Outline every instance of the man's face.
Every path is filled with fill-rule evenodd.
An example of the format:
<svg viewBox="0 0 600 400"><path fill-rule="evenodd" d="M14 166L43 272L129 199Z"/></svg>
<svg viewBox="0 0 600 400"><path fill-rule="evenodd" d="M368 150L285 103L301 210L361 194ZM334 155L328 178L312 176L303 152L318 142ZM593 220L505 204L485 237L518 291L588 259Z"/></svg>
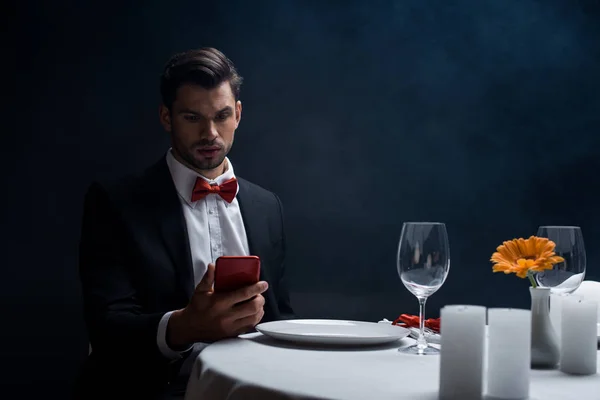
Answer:
<svg viewBox="0 0 600 400"><path fill-rule="evenodd" d="M175 100L170 110L162 104L160 111L161 122L166 130L170 132L172 145L175 156L189 166L202 172L209 177L218 176L222 171L222 165L233 144L235 131L239 124L241 116L241 102L235 100L229 82L226 81L214 89L208 90L194 84L184 84L178 89Z"/></svg>

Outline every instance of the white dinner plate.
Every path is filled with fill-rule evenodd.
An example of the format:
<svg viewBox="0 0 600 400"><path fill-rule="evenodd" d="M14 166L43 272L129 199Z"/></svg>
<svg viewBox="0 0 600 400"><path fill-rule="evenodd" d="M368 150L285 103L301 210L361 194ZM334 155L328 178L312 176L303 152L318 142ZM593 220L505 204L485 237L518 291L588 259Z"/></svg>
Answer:
<svg viewBox="0 0 600 400"><path fill-rule="evenodd" d="M367 322L343 320L313 319L298 319L296 320L287 320L262 323L256 326L256 330L265 335L281 340L306 343L319 344L364 345L369 345L389 343L409 336L410 330L397 326Z"/></svg>

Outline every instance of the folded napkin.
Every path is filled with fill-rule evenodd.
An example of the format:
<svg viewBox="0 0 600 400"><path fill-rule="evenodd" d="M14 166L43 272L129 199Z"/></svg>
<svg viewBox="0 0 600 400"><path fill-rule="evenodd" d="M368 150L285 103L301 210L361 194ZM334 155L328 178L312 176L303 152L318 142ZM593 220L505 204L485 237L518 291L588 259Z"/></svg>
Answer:
<svg viewBox="0 0 600 400"><path fill-rule="evenodd" d="M420 327L420 320L419 316L412 315L406 314L401 314L397 319L392 322L392 325L398 325L408 327ZM424 323L425 327L430 329L438 334L440 331L440 318L435 319L431 318L430 319L426 319Z"/></svg>

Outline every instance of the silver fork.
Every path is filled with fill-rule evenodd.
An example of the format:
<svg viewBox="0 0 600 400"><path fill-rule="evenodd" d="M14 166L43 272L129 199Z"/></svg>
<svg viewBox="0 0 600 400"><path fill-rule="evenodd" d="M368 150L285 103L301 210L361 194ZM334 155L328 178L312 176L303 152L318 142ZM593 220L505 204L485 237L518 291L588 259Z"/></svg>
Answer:
<svg viewBox="0 0 600 400"><path fill-rule="evenodd" d="M410 332L410 336L416 339L419 335L419 328L415 328L411 327L412 328L408 328ZM426 327L424 329L425 336L435 335L438 333Z"/></svg>

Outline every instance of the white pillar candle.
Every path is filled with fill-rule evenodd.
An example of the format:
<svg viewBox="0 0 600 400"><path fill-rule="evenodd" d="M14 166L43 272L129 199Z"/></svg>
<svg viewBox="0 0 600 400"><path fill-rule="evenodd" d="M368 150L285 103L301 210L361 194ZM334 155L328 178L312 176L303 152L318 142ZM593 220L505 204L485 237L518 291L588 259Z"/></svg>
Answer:
<svg viewBox="0 0 600 400"><path fill-rule="evenodd" d="M550 319L553 327L557 336L558 341L560 346L561 341L562 319L562 305L563 299L568 298L566 297L580 299L583 297L573 294L550 293Z"/></svg>
<svg viewBox="0 0 600 400"><path fill-rule="evenodd" d="M597 370L597 309L598 305L595 301L578 298L565 297L562 302L562 329L560 366L560 370L566 373L584 375L595 374Z"/></svg>
<svg viewBox="0 0 600 400"><path fill-rule="evenodd" d="M458 399L469 400L482 398L483 390L483 366L485 335L486 308L481 306L467 305L454 305L442 307L440 315L441 341L439 395L439 399Z"/></svg>
<svg viewBox="0 0 600 400"><path fill-rule="evenodd" d="M488 312L489 335L487 352L487 396L492 398L505 399L524 399L529 398L531 350L531 310L491 308Z"/></svg>

